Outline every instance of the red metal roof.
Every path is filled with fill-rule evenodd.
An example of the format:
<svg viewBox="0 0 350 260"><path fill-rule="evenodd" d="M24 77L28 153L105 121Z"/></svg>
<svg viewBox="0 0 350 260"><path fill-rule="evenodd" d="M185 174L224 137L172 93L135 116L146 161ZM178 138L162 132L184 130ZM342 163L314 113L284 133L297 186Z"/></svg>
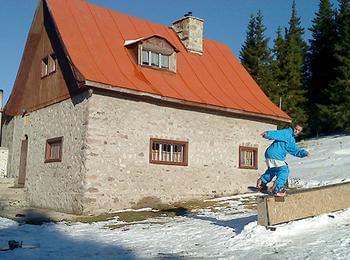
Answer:
<svg viewBox="0 0 350 260"><path fill-rule="evenodd" d="M72 62L86 80L144 93L148 93L175 100L246 113L278 119L284 121L290 121L290 117L271 102L226 45L212 40L204 39L203 44L203 55L194 54L187 51L174 31L169 27L137 18L91 4L83 0L46 0L48 6L63 42ZM126 41L150 37L154 35L163 37L177 49L177 69L175 73L139 66L124 45Z"/></svg>

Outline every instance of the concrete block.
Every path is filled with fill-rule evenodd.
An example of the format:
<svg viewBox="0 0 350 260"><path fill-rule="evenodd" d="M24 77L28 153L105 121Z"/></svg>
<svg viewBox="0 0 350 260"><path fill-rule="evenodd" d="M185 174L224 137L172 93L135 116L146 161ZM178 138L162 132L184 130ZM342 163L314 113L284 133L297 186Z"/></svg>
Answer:
<svg viewBox="0 0 350 260"><path fill-rule="evenodd" d="M267 196L258 198L257 206L258 214L258 225L269 226L305 218L336 211L350 207L350 182L346 183L336 184L327 186L308 189L294 191L289 193L284 199L277 199L273 196Z"/></svg>

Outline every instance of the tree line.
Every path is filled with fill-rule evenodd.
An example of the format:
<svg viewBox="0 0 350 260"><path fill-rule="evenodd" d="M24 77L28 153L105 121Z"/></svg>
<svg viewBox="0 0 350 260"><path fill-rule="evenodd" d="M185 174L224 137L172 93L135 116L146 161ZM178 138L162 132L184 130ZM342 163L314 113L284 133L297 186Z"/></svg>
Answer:
<svg viewBox="0 0 350 260"><path fill-rule="evenodd" d="M269 38L265 36L266 28L263 23L263 16L261 11L251 15L247 28L246 38L240 52L240 58L241 62L271 100L289 114L295 122L302 124L309 135L327 134L342 131L350 131L350 0L338 0L338 7L334 8L329 0L320 0L318 9L312 22L311 32L313 36L307 43L304 39L304 29L298 16L295 0L293 0L288 26L284 28L278 27L272 48L269 47Z"/></svg>

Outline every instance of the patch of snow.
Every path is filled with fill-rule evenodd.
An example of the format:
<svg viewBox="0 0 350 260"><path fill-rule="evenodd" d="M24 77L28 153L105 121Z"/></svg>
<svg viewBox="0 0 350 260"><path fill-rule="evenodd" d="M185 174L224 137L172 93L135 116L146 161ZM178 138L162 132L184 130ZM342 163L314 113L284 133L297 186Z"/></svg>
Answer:
<svg viewBox="0 0 350 260"><path fill-rule="evenodd" d="M334 154L339 155L350 155L350 149L342 149L344 150L335 151Z"/></svg>
<svg viewBox="0 0 350 260"><path fill-rule="evenodd" d="M310 157L301 158L297 158L290 156L288 158L288 162L290 170L290 177L289 181L292 185L294 187L308 188L333 184L341 182L350 182L350 156L348 156L350 153L350 136L330 136L323 138L310 140L302 142L302 147L312 151Z"/></svg>

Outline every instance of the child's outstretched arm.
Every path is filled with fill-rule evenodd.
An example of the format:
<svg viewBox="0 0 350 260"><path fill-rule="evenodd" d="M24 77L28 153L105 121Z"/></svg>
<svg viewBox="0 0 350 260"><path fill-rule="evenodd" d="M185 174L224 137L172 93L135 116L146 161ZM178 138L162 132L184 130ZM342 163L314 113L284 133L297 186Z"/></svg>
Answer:
<svg viewBox="0 0 350 260"><path fill-rule="evenodd" d="M302 158L308 156L310 156L310 154L307 150L303 149L300 149L296 143L291 143L287 148L287 152L294 156Z"/></svg>

